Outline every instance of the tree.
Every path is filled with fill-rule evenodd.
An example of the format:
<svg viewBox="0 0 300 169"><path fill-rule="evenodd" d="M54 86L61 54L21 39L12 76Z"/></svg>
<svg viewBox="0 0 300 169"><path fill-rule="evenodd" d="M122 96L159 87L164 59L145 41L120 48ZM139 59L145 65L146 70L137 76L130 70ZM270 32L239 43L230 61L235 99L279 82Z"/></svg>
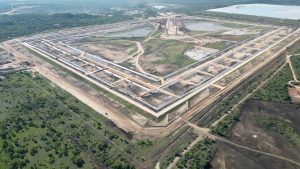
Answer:
<svg viewBox="0 0 300 169"><path fill-rule="evenodd" d="M85 164L85 161L79 156L74 156L72 160L75 165L80 168L84 166L83 165Z"/></svg>
<svg viewBox="0 0 300 169"><path fill-rule="evenodd" d="M31 156L34 156L37 152L38 154L38 148L37 147L33 147L30 152Z"/></svg>
<svg viewBox="0 0 300 169"><path fill-rule="evenodd" d="M113 161L115 162L110 166L110 168L115 169L133 169L133 167L125 161L121 159L122 160L119 159L117 160Z"/></svg>

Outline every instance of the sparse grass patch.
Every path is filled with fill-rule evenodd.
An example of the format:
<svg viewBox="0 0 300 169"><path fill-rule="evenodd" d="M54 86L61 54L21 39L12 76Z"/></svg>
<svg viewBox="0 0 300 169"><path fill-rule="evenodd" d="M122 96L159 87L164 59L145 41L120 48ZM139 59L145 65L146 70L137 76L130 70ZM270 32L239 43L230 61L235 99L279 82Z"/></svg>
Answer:
<svg viewBox="0 0 300 169"><path fill-rule="evenodd" d="M203 46L205 47L215 49L222 50L227 48L233 45L235 43L229 42L217 42L213 43L209 43Z"/></svg>
<svg viewBox="0 0 300 169"><path fill-rule="evenodd" d="M153 39L144 44L145 50L145 57L151 57L146 55L152 54L150 55L152 55L161 57L159 61L155 61L154 64L167 64L180 66L184 66L190 64L194 62L193 60L184 55L184 52L188 50L189 49L193 48L193 44L191 43L185 43L180 41L174 40L161 40Z"/></svg>

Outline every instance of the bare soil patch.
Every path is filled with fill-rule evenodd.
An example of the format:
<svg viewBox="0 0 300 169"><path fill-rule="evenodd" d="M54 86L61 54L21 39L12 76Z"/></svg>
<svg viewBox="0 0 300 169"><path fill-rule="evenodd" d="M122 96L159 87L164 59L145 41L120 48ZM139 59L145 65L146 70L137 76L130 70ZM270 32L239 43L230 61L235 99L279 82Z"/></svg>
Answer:
<svg viewBox="0 0 300 169"><path fill-rule="evenodd" d="M247 150L239 148L223 142L218 142L217 145L217 150L215 155L214 158L211 163L212 167L212 169L298 169L299 167L289 162L275 158L271 157Z"/></svg>
<svg viewBox="0 0 300 169"><path fill-rule="evenodd" d="M86 51L93 54L102 56L109 60L114 61L120 61L124 59L128 56L128 53L119 49L120 48L115 47L111 45L103 45L103 46L99 44L98 45L94 44L85 44L77 46L82 50Z"/></svg>
<svg viewBox="0 0 300 169"><path fill-rule="evenodd" d="M241 113L240 120L232 130L231 134L228 139L238 144L243 145L258 150L278 155L296 161L300 161L300 150L296 148L296 146L290 143L289 141L284 135L261 128L257 126L255 117L260 114L271 115L281 119L286 122L299 133L300 129L300 110L297 106L272 102L253 100L248 100L241 108ZM223 143L218 143L218 149L212 163L213 168L241 168L245 168L262 169L266 168L279 169L283 168L288 169L298 168L295 165L288 162L263 155L245 150Z"/></svg>

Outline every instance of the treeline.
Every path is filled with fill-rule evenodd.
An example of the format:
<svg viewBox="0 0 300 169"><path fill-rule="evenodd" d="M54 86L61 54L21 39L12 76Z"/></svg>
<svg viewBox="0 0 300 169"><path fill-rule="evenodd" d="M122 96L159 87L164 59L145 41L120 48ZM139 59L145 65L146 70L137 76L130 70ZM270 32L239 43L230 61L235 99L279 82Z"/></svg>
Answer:
<svg viewBox="0 0 300 169"><path fill-rule="evenodd" d="M286 65L286 66L264 85L265 86L254 92L252 98L259 100L270 101L272 101L284 103L290 103L290 98L289 98L287 89L288 85L287 82L293 79L291 70L290 69L288 65Z"/></svg>
<svg viewBox="0 0 300 169"><path fill-rule="evenodd" d="M210 168L210 163L213 157L215 150L215 148L214 141L207 138L205 138L205 139L196 144L192 149L179 159L179 160L176 166L180 169L205 169Z"/></svg>
<svg viewBox="0 0 300 169"><path fill-rule="evenodd" d="M0 41L11 39L15 37L36 33L49 30L67 28L74 27L91 25L96 24L104 24L118 22L126 20L133 19L131 17L123 15L123 12L115 12L110 16L95 15L81 14L55 14L51 15L37 14L32 14L10 15L0 15Z"/></svg>
<svg viewBox="0 0 300 169"><path fill-rule="evenodd" d="M239 120L240 113L238 109L237 111L231 113L227 116L219 123L216 126L212 127L212 132L218 135L223 136L228 136L229 133L234 126Z"/></svg>
<svg viewBox="0 0 300 169"><path fill-rule="evenodd" d="M197 135L194 133L193 133L192 129L187 129L189 130L185 131L184 136L180 137L181 138L177 141L177 145L173 147L176 147L174 148L164 156L160 159L160 169L164 169L168 168L169 165L173 162L176 157L182 157L182 152L185 151L192 142L197 139L198 135Z"/></svg>

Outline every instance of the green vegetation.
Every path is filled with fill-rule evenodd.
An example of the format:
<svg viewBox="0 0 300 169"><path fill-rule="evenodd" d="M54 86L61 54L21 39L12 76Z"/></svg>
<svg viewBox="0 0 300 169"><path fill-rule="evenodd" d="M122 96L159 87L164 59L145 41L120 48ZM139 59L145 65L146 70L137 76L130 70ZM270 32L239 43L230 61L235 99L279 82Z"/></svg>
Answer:
<svg viewBox="0 0 300 169"><path fill-rule="evenodd" d="M130 48L137 47L136 44L136 43L130 41L118 40L112 40L112 45L118 46L124 48L128 48L126 49Z"/></svg>
<svg viewBox="0 0 300 169"><path fill-rule="evenodd" d="M211 111L211 115L207 118L202 118L202 113L199 113L199 116L195 116L192 120L194 122L198 122L198 125L204 126L208 127L209 126L216 120L232 108L234 105L248 94L250 93L266 79L270 77L285 61L284 57L279 58L275 63L270 64L262 70L256 75L249 78L239 86L231 93L228 97L222 98L222 100L217 101L215 105L207 108L207 111ZM199 122L199 118L201 118Z"/></svg>
<svg viewBox="0 0 300 169"><path fill-rule="evenodd" d="M290 127L288 123L282 119L279 118L274 116L264 114L260 114L255 117L256 120L256 124L260 127L279 133L285 136L289 141L291 143L297 147L297 149L300 149L300 135L293 129L295 128Z"/></svg>
<svg viewBox="0 0 300 169"><path fill-rule="evenodd" d="M288 49L289 51L289 53L287 53L292 55L295 54L299 54L300 52L300 42L298 42L293 45L294 47Z"/></svg>
<svg viewBox="0 0 300 169"><path fill-rule="evenodd" d="M193 62L193 60L184 55L185 51L192 48L194 44L190 43L185 43L180 41L174 40L159 40L153 39L144 44L145 50L145 55L152 55L157 56L161 58L160 60L153 62L156 64L167 64L180 66L184 66L189 64Z"/></svg>
<svg viewBox="0 0 300 169"><path fill-rule="evenodd" d="M133 168L132 164L133 162L132 155L135 146L140 146L134 144L123 134L114 129L114 125L99 114L80 102L75 98L60 89L54 87L46 80L38 75L32 78L31 73L17 73L9 76L0 82L0 93L2 97L0 104L0 147L1 151L0 162L0 168L99 168L106 167L118 169L123 168Z"/></svg>
<svg viewBox="0 0 300 169"><path fill-rule="evenodd" d="M114 12L112 16L89 15L87 14L55 14L51 15L35 14L10 15L0 15L0 41L8 40L15 37L46 31L56 29L68 28L73 27L84 26L96 24L104 24L122 21L132 19L132 18L128 16L124 16L122 12Z"/></svg>
<svg viewBox="0 0 300 169"><path fill-rule="evenodd" d="M162 160L164 161L160 161L160 167L161 169L165 169L168 168L169 165L173 162L174 158L183 156L181 154L184 149L185 148L187 148L185 147L189 145L187 144L183 145L179 145L181 146L177 148L173 151L168 154L168 156L167 156Z"/></svg>
<svg viewBox="0 0 300 169"><path fill-rule="evenodd" d="M132 47L128 54L131 55L132 55L138 51L138 47L137 46L133 46L135 47Z"/></svg>
<svg viewBox="0 0 300 169"><path fill-rule="evenodd" d="M177 167L180 169L205 169L209 168L210 164L210 162L213 157L214 151L215 153L214 141L207 138L205 138L205 139L195 145L194 146L193 148L182 157L179 160L177 164Z"/></svg>
<svg viewBox="0 0 300 169"><path fill-rule="evenodd" d="M199 136L195 134L194 134L191 129L188 129L181 138L178 139L178 142L176 148L174 145L174 149L173 149L165 156L160 160L160 168L162 169L166 169L173 161L176 157L181 157L181 153Z"/></svg>
<svg viewBox="0 0 300 169"><path fill-rule="evenodd" d="M300 80L300 56L292 56L290 59L295 72L298 80L299 78Z"/></svg>
<svg viewBox="0 0 300 169"><path fill-rule="evenodd" d="M287 82L293 79L291 71L288 65L287 65L271 79L260 89L253 93L253 98L267 101L273 101L285 103L290 103L290 101L287 90Z"/></svg>
<svg viewBox="0 0 300 169"><path fill-rule="evenodd" d="M239 120L240 112L238 111L234 112L233 112L224 118L222 121L212 128L212 132L221 136L228 136L228 135L232 128Z"/></svg>
<svg viewBox="0 0 300 169"><path fill-rule="evenodd" d="M204 46L204 47L216 49L222 50L227 48L233 45L233 43L231 42L215 42L213 43L209 43L205 45Z"/></svg>
<svg viewBox="0 0 300 169"><path fill-rule="evenodd" d="M120 64L120 65L130 69L135 70L136 68L134 64L126 61L121 63Z"/></svg>

